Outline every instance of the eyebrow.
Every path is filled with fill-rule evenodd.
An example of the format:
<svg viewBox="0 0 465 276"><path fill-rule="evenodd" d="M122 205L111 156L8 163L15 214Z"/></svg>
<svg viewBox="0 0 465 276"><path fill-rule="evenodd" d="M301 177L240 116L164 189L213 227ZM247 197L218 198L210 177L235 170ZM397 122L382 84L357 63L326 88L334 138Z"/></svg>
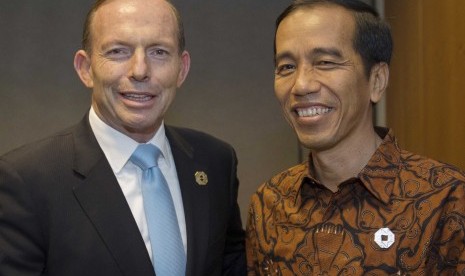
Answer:
<svg viewBox="0 0 465 276"><path fill-rule="evenodd" d="M287 51L285 51L285 52L277 54L275 57L274 62L275 60L275 64L279 63L277 62L283 59L293 59L293 54L291 52Z"/></svg>
<svg viewBox="0 0 465 276"><path fill-rule="evenodd" d="M312 50L311 54L314 55L320 56L321 55L328 55L339 58L342 58L342 52L338 49L333 47L329 48L328 48L319 47Z"/></svg>
<svg viewBox="0 0 465 276"><path fill-rule="evenodd" d="M116 40L111 40L106 42L102 44L101 45L101 49L106 49L112 47L116 45L122 46L126 46L128 45L121 40L115 39Z"/></svg>
<svg viewBox="0 0 465 276"><path fill-rule="evenodd" d="M332 47L327 48L323 47L318 47L313 49L310 53L310 56L316 56L329 55L337 58L341 58L343 57L342 53L339 49ZM294 59L294 53L293 55L290 51L286 51L276 55L275 59L275 63L283 59Z"/></svg>

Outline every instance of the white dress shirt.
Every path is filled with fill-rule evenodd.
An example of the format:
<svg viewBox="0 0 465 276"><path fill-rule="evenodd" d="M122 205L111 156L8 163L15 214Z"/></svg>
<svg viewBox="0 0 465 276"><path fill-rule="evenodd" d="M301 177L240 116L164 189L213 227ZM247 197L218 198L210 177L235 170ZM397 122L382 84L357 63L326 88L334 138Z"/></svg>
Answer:
<svg viewBox="0 0 465 276"><path fill-rule="evenodd" d="M107 125L98 117L93 108L90 109L89 116L90 126L114 173L130 208L147 248L150 258L152 258L152 253L147 224L144 209L141 188L142 170L129 160L139 143L131 138ZM159 159L158 163L159 167L166 179L172 196L183 243L185 252L187 252L187 239L185 217L180 187L175 165L169 143L166 137L164 123L162 124L152 139L148 142L158 147L161 151L162 155Z"/></svg>

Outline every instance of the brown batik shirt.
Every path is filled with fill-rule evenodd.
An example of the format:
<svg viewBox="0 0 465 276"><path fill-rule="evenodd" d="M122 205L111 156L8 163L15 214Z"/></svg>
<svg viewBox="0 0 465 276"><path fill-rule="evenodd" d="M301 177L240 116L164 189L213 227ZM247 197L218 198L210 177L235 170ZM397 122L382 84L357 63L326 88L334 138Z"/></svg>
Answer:
<svg viewBox="0 0 465 276"><path fill-rule="evenodd" d="M341 183L337 192L333 193L311 176L308 162L298 165L277 175L262 185L252 197L250 206L246 238L249 275L465 275L465 174L454 167L399 149L391 132L383 129L386 138L357 177Z"/></svg>

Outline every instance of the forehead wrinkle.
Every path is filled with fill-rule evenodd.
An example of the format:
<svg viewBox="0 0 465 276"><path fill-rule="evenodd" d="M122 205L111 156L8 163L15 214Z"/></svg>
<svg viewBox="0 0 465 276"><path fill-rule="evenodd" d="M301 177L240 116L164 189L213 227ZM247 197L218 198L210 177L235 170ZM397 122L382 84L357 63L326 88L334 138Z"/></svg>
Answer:
<svg viewBox="0 0 465 276"><path fill-rule="evenodd" d="M327 5L321 5L299 9L294 11L281 21L276 31L275 43L276 57L275 62L281 58L292 57L296 57L297 51L300 56L307 58L313 58L318 56L327 55L337 58L343 58L347 56L350 51L354 50L353 43L353 38L355 30L355 18L345 9L337 6ZM325 16L329 11L335 18L329 21ZM284 54L280 54L281 49ZM286 53L288 50L291 54Z"/></svg>
<svg viewBox="0 0 465 276"><path fill-rule="evenodd" d="M157 3L150 3L146 9L141 9L140 3L134 2L121 3L121 1L110 1L97 10L91 23L90 31L94 39L103 40L105 45L124 42L125 35L131 36L135 28L139 32L157 32L159 43L154 43L149 40L144 43L159 44L170 44L171 37L177 37L177 20L174 12L171 7L164 0ZM150 36L145 36L139 35L138 38L148 40ZM96 33L105 31L103 37L100 35L95 36ZM122 25L116 22L128 22ZM157 26L155 29L151 26ZM115 5L112 7L109 5Z"/></svg>

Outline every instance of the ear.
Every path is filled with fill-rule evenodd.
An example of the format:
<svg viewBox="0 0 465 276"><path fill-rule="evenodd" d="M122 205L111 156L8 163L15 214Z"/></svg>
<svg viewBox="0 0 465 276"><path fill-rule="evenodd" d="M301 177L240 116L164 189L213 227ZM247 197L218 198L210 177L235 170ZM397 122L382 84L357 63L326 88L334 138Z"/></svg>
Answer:
<svg viewBox="0 0 465 276"><path fill-rule="evenodd" d="M388 84L389 78L389 67L387 63L381 62L382 63L375 64L371 70L370 79L371 93L370 98L372 103L376 103L381 99L385 92Z"/></svg>
<svg viewBox="0 0 465 276"><path fill-rule="evenodd" d="M190 60L190 55L187 51L183 51L183 52L181 55L181 67L180 71L178 75L177 86L179 88L185 80L188 74L190 68L191 58Z"/></svg>
<svg viewBox="0 0 465 276"><path fill-rule="evenodd" d="M91 66L90 57L84 50L80 50L76 52L74 59L74 67L82 82L83 82L86 87L91 88L93 87L93 79Z"/></svg>

